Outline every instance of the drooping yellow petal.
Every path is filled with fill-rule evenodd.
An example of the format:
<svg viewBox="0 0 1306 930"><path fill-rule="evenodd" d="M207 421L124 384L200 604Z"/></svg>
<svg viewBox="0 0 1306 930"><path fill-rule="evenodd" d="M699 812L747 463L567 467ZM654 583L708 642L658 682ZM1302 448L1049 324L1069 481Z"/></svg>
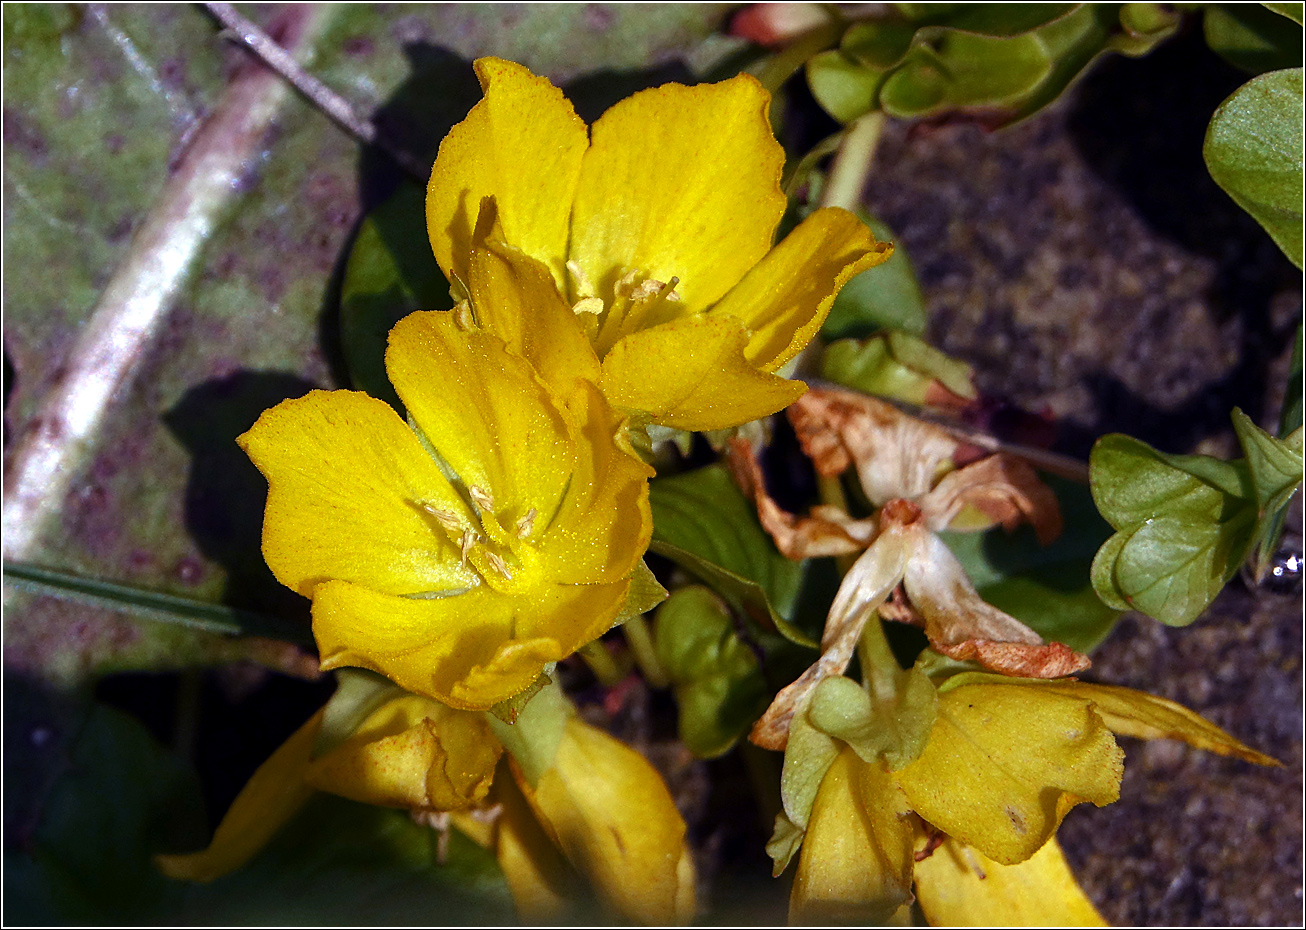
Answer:
<svg viewBox="0 0 1306 930"><path fill-rule="evenodd" d="M771 133L767 115L770 96L752 76L742 75L718 84L687 87L673 83L643 91L614 105L593 125L591 149L585 154L573 214L570 253L604 301L612 301L616 282L629 271L665 283L677 276L685 314L701 311L726 294L769 249L774 231L786 207L779 183L785 155Z"/></svg>
<svg viewBox="0 0 1306 930"><path fill-rule="evenodd" d="M605 733L575 718L568 721L551 768L544 772L535 788L520 786L540 820L573 865L590 880L605 904L627 919L651 925L688 923L694 912L694 869L685 841L685 825L660 775L642 755Z"/></svg>
<svg viewBox="0 0 1306 930"><path fill-rule="evenodd" d="M415 695L406 694L388 702L371 714L348 740L308 766L304 778L310 786L365 803L411 810L451 811L477 805L486 797L502 748L481 714L455 710L438 702Z"/></svg>
<svg viewBox="0 0 1306 930"><path fill-rule="evenodd" d="M1028 859L1052 836L1065 813L1076 804L1088 800L1101 807L1118 799L1124 756L1090 702L1062 700L1021 685L979 684L958 687L940 694L937 721L921 757L895 774L913 810L934 826L1002 863L1014 864Z"/></svg>
<svg viewBox="0 0 1306 930"><path fill-rule="evenodd" d="M577 436L575 467L563 501L551 523L538 539L545 575L558 582L584 584L611 582L626 578L636 568L651 538L652 520L648 502L648 480L655 472L630 450L622 420L615 415L595 384L589 381L577 386L566 414Z"/></svg>
<svg viewBox="0 0 1306 930"><path fill-rule="evenodd" d="M645 412L654 423L691 431L724 429L782 410L805 392L805 385L759 371L743 355L749 337L742 324L730 317L683 319L624 337L603 359L601 386L605 395L616 409Z"/></svg>
<svg viewBox="0 0 1306 930"><path fill-rule="evenodd" d="M811 813L790 900L790 923L798 924L884 923L904 904L910 902L914 831L906 801L890 775L877 764L863 763L850 748L844 748L823 778Z"/></svg>
<svg viewBox="0 0 1306 930"><path fill-rule="evenodd" d="M891 244L877 242L872 231L853 214L840 208L823 208L810 215L743 277L741 281L709 312L709 316L731 316L740 320L752 331L744 354L756 366L768 372L776 370L803 349L822 325L839 290L851 277L888 259L892 252Z"/></svg>
<svg viewBox="0 0 1306 930"><path fill-rule="evenodd" d="M324 712L319 710L259 767L236 798L219 825L208 848L193 854L156 856L155 861L160 870L170 878L199 882L208 882L234 871L254 857L315 793L305 782L304 773L313 752Z"/></svg>
<svg viewBox="0 0 1306 930"><path fill-rule="evenodd" d="M586 128L562 93L545 78L535 76L522 66L496 58L482 58L474 66L485 96L442 141L428 184L426 211L428 230L434 254L446 276L467 281L467 264L480 203L485 196L495 196L507 241L545 263L562 284L569 232L568 220L584 153L588 144Z"/></svg>
<svg viewBox="0 0 1306 930"><path fill-rule="evenodd" d="M916 895L922 910L932 926L1108 926L1079 886L1055 839L1050 840L1028 860L1015 865L1003 865L949 837L932 855L915 865Z"/></svg>
<svg viewBox="0 0 1306 930"><path fill-rule="evenodd" d="M491 821L466 813L454 815L454 825L485 846L493 848L521 919L530 924L556 924L570 911L571 903L582 895L576 876L561 853L545 832L519 789L505 761L496 778L490 798L498 807L498 815Z"/></svg>
<svg viewBox="0 0 1306 930"><path fill-rule="evenodd" d="M342 582L329 582L318 587L313 603L313 628L325 669L349 666L369 669L387 676L406 689L467 710L485 710L528 687L548 662L559 660L606 630L622 607L629 582L623 581L605 585L561 585L542 583L514 597L484 586L444 598L401 598Z"/></svg>
<svg viewBox="0 0 1306 930"><path fill-rule="evenodd" d="M1256 751L1193 711L1167 699L1129 688L1073 681L1058 681L1044 684L1049 690L1089 701L1111 731L1119 735L1148 739L1168 738L1181 740L1197 748L1222 755L1232 756L1261 765L1278 766L1282 764L1272 757Z"/></svg>
<svg viewBox="0 0 1306 930"><path fill-rule="evenodd" d="M551 274L544 264L521 251L493 238L488 238L472 250L468 283L477 324L505 342L509 350L526 358L540 374L541 378L563 397L569 396L576 380L598 381L599 362L572 309L563 299Z"/></svg>
<svg viewBox="0 0 1306 930"><path fill-rule="evenodd" d="M416 312L402 319L391 332L386 357L387 371L409 414L466 489L477 488L491 496L489 508L509 527L534 509L541 520L549 519L559 505L573 467L576 450L550 394L525 359L509 353L501 339L481 331L460 332L452 312Z"/></svg>
<svg viewBox="0 0 1306 930"><path fill-rule="evenodd" d="M277 580L307 597L326 579L344 579L396 594L446 590L474 584L474 572L459 563L459 551L422 505L461 513L465 506L413 434L387 404L361 393L346 391L314 391L302 398L286 401L265 412L248 432L237 440L270 483L263 532L263 553Z"/></svg>

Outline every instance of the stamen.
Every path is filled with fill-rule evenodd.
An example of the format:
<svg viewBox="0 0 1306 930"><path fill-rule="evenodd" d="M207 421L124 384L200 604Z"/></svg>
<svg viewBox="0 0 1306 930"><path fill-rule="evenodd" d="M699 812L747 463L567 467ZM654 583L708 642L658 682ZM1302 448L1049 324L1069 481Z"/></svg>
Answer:
<svg viewBox="0 0 1306 930"><path fill-rule="evenodd" d="M443 528L450 531L460 529L462 526L455 513L438 508L428 502L424 502L420 504L424 510L438 521Z"/></svg>
<svg viewBox="0 0 1306 930"><path fill-rule="evenodd" d="M626 297L630 296L638 276L637 270L629 270L623 277L618 280L614 286L614 293L619 297Z"/></svg>
<svg viewBox="0 0 1306 930"><path fill-rule="evenodd" d="M633 289L630 296L633 301L643 300L657 295L664 287L664 283L653 279L646 279Z"/></svg>
<svg viewBox="0 0 1306 930"><path fill-rule="evenodd" d="M470 300L464 299L457 304L453 309L455 323L458 328L463 331L468 331L476 328L476 321L474 313L471 306Z"/></svg>
<svg viewBox="0 0 1306 930"><path fill-rule="evenodd" d="M467 561L470 551L477 541L477 534L468 528L464 533L461 539L461 563L465 565Z"/></svg>
<svg viewBox="0 0 1306 930"><path fill-rule="evenodd" d="M583 297L572 306L572 311L577 314L588 313L597 315L602 313L605 308L604 302L599 297Z"/></svg>
<svg viewBox="0 0 1306 930"><path fill-rule="evenodd" d="M471 819L479 823L494 824L503 813L503 805L500 803L495 803L485 807L471 809L468 813Z"/></svg>
<svg viewBox="0 0 1306 930"><path fill-rule="evenodd" d="M670 302L679 302L683 299L675 290L679 283L679 277L674 275L662 290L659 296Z"/></svg>
<svg viewBox="0 0 1306 930"><path fill-rule="evenodd" d="M469 494L473 501L484 511L493 512L494 508L494 503L493 498L490 492L478 486L473 485L469 489Z"/></svg>
<svg viewBox="0 0 1306 930"><path fill-rule="evenodd" d="M493 552L487 552L486 556L491 566L505 578L511 580L512 576L510 571L507 565L501 556Z"/></svg>
<svg viewBox="0 0 1306 930"><path fill-rule="evenodd" d="M519 539L524 539L528 537L532 531L537 514L537 509L532 507L518 521L516 525L516 534Z"/></svg>

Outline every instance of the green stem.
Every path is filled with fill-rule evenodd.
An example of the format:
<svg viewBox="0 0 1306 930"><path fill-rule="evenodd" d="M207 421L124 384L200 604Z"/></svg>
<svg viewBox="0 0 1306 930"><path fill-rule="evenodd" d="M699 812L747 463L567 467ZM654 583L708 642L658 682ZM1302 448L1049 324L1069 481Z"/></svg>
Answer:
<svg viewBox="0 0 1306 930"><path fill-rule="evenodd" d="M649 628L643 616L637 614L629 619L622 627L636 664L640 669L649 685L656 688L667 688L670 684L670 678L657 655Z"/></svg>
<svg viewBox="0 0 1306 930"><path fill-rule="evenodd" d="M873 110L856 119L847 127L830 172L821 199L821 206L833 206L853 210L860 206L862 194L887 117L882 111Z"/></svg>
<svg viewBox="0 0 1306 930"><path fill-rule="evenodd" d="M876 616L867 623L858 642L857 651L862 670L864 683L877 702L892 701L897 695L898 685L897 680L902 671L884 633L883 622Z"/></svg>
<svg viewBox="0 0 1306 930"><path fill-rule="evenodd" d="M608 687L613 686L624 678L626 674L600 640L596 640L577 649L577 653L584 660L596 677L601 685Z"/></svg>

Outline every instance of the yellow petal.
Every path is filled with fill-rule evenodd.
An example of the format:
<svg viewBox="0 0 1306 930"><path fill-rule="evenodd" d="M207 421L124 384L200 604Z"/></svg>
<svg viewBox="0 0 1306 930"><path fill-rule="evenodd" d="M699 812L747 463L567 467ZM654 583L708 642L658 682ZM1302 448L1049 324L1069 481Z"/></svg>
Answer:
<svg viewBox="0 0 1306 930"><path fill-rule="evenodd" d="M742 75L718 84L687 87L672 83L637 93L610 108L593 127L591 149L585 154L573 214L570 253L606 302L612 300L615 284L628 270L665 283L677 276L685 314L701 311L723 296L767 252L786 203L780 188L784 152L772 136L768 120L769 95L752 76Z"/></svg>
<svg viewBox="0 0 1306 930"><path fill-rule="evenodd" d="M361 802L403 809L449 811L475 806L486 797L502 748L481 714L455 710L437 702L414 695L402 695L374 711L347 741L309 765L304 778L310 786Z"/></svg>
<svg viewBox="0 0 1306 930"><path fill-rule="evenodd" d="M1065 813L1076 804L1088 800L1101 807L1118 799L1124 755L1089 702L1059 699L1019 685L979 684L961 686L939 695L937 721L921 757L896 774L912 808L928 822L1001 863L1014 864L1028 859L1052 836Z"/></svg>
<svg viewBox="0 0 1306 930"><path fill-rule="evenodd" d="M263 553L277 580L308 597L321 581L331 578L360 582L381 591L399 594L462 588L475 581L474 572L459 563L459 552L422 505L462 511L462 502L413 434L387 404L361 393L345 391L314 391L302 398L286 401L265 412L248 432L237 440L270 483L263 532Z"/></svg>
<svg viewBox="0 0 1306 930"><path fill-rule="evenodd" d="M805 392L805 385L759 371L743 356L748 337L744 325L730 317L682 319L628 336L616 344L603 361L602 389L616 409L643 412L655 423L691 431L723 429L766 416L786 407Z"/></svg>
<svg viewBox="0 0 1306 930"><path fill-rule="evenodd" d="M386 358L387 371L410 415L442 459L449 465L467 490L476 487L493 497L492 509L504 526L511 526L534 509L543 522L557 510L573 467L576 450L548 391L524 359L508 352L502 340L481 331L460 332L452 312L417 312L405 317L391 331Z"/></svg>
<svg viewBox="0 0 1306 930"><path fill-rule="evenodd" d="M904 798L890 775L879 766L861 762L852 750L845 747L823 778L813 807L790 900L790 923L800 924L884 923L911 897L910 889L913 859L914 830Z"/></svg>
<svg viewBox="0 0 1306 930"><path fill-rule="evenodd" d="M813 213L774 248L709 312L709 316L734 316L752 330L745 356L756 366L766 371L775 371L805 347L823 323L839 290L851 277L888 259L892 252L891 244L877 242L871 230L852 213L839 208L823 208Z"/></svg>
<svg viewBox="0 0 1306 930"><path fill-rule="evenodd" d="M579 893L575 874L542 827L505 764L496 779L491 798L500 808L492 829L492 844L520 917L527 924L555 924L567 914ZM468 815L456 815L459 829L476 824L467 824Z"/></svg>
<svg viewBox="0 0 1306 930"><path fill-rule="evenodd" d="M573 311L563 299L551 274L543 263L502 242L488 239L473 249L467 282L478 325L503 340L510 351L526 358L549 385L563 397L569 396L574 381L581 379L598 382L599 362Z"/></svg>
<svg viewBox="0 0 1306 930"><path fill-rule="evenodd" d="M370 669L388 677L405 689L466 710L485 710L523 690L537 677L545 664L561 659L606 630L623 605L628 581L604 585L539 585L516 597L483 586L446 598L406 598L390 596L344 582L328 582L317 589L313 605L313 628L325 669L351 666Z"/></svg>
<svg viewBox="0 0 1306 930"><path fill-rule="evenodd" d="M428 231L435 257L451 282L456 277L466 282L474 228L483 197L494 196L508 242L545 263L562 283L569 232L568 219L584 153L588 143L586 128L562 93L545 78L537 77L518 64L494 58L482 58L474 66L485 96L442 141L428 184L426 211Z"/></svg>
<svg viewBox="0 0 1306 930"><path fill-rule="evenodd" d="M552 522L538 539L546 576L555 581L576 584L610 583L627 577L637 568L651 538L652 520L648 502L648 480L655 472L629 449L624 422L613 412L595 384L587 381L577 387L567 414L577 437L575 466L565 497Z"/></svg>
<svg viewBox="0 0 1306 930"><path fill-rule="evenodd" d="M948 837L932 855L915 865L916 895L927 920L934 926L1108 926L1079 886L1055 839L1049 840L1032 858L1016 865L1003 865Z"/></svg>
<svg viewBox="0 0 1306 930"><path fill-rule="evenodd" d="M1090 701L1109 729L1119 735L1148 739L1168 738L1181 740L1197 748L1222 755L1237 757L1260 765L1279 766L1279 761L1249 747L1198 714L1174 702L1148 693L1121 687L1068 681L1045 683L1049 690Z"/></svg>
<svg viewBox="0 0 1306 930"><path fill-rule="evenodd" d="M688 923L694 912L692 861L684 842L686 827L661 777L643 756L602 731L574 718L568 721L552 767L543 773L535 790L520 786L542 822L572 864L591 881L603 902L629 921L657 925Z"/></svg>
<svg viewBox="0 0 1306 930"><path fill-rule="evenodd" d="M304 782L304 773L311 757L323 717L323 711L318 711L259 767L232 804L218 827L208 848L193 854L156 856L155 861L160 870L170 878L200 882L209 882L239 868L255 856L314 794L314 790Z"/></svg>

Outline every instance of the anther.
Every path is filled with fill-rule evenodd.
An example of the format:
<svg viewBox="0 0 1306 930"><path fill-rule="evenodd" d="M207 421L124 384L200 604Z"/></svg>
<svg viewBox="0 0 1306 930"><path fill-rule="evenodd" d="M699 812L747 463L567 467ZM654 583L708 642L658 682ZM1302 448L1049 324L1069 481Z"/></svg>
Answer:
<svg viewBox="0 0 1306 930"><path fill-rule="evenodd" d="M493 552L486 552L487 560L493 568L497 571L506 579L511 579L512 575L507 565L501 556Z"/></svg>
<svg viewBox="0 0 1306 930"><path fill-rule="evenodd" d="M423 502L421 505L423 509L437 520L441 526L448 530L455 530L461 528L462 525L455 514L449 511L438 508L429 503Z"/></svg>
<svg viewBox="0 0 1306 930"><path fill-rule="evenodd" d="M597 315L604 311L605 305L602 299L590 296L581 298L571 308L574 314L591 313Z"/></svg>
<svg viewBox="0 0 1306 930"><path fill-rule="evenodd" d="M463 533L461 540L461 562L465 565L467 561L470 551L477 541L477 534L473 531L469 529Z"/></svg>
<svg viewBox="0 0 1306 930"><path fill-rule="evenodd" d="M478 486L473 485L469 489L469 494L473 501L482 511L493 512L494 508L494 503L493 498L490 492Z"/></svg>
<svg viewBox="0 0 1306 930"><path fill-rule="evenodd" d="M536 508L532 507L516 522L516 534L519 539L524 539L528 537L532 530L537 514Z"/></svg>

